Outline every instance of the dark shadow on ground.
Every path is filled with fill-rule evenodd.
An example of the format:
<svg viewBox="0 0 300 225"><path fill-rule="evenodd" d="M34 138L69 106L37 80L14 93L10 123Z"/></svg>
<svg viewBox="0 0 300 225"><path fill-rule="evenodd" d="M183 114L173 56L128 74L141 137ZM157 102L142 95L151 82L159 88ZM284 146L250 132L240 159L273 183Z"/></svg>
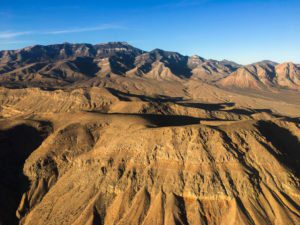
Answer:
<svg viewBox="0 0 300 225"><path fill-rule="evenodd" d="M258 121L257 127L262 135L267 139L267 141L271 142L272 144L279 152L276 152L271 148L267 145L264 145L269 152L273 155L284 165L290 169L294 172L296 176L300 177L300 142L297 137L293 135L290 131L273 123L269 121Z"/></svg>
<svg viewBox="0 0 300 225"><path fill-rule="evenodd" d="M148 121L152 126L150 127L161 127L176 126L180 126L193 125L200 124L201 118L192 117L190 116L172 115L152 114L139 114L133 113L135 114L127 113L104 113L100 111L89 111L87 112L94 113L98 113L104 115L110 115L131 116L136 116L144 119ZM204 119L207 120L209 119Z"/></svg>
<svg viewBox="0 0 300 225"><path fill-rule="evenodd" d="M171 97L162 95L158 95L155 97L150 97L150 96L134 94L122 92L118 90L116 90L112 88L106 88L111 94L117 97L122 101L131 101L131 98L137 98L143 101L150 102L176 102L181 101L184 99L181 97Z"/></svg>
<svg viewBox="0 0 300 225"><path fill-rule="evenodd" d="M175 126L183 126L196 124L200 124L200 118L197 118L188 116L168 115L147 114L136 114L134 115L138 115L143 118L147 120L154 125L158 127Z"/></svg>
<svg viewBox="0 0 300 225"><path fill-rule="evenodd" d="M23 173L23 166L25 161L28 157L42 142L46 136L45 131L40 131L33 127L24 124L22 125L18 125L12 128L0 132L0 205L0 224L12 224L10 225L18 224L18 220L16 217L16 211L23 193L27 191L29 186L29 182L27 178Z"/></svg>
<svg viewBox="0 0 300 225"><path fill-rule="evenodd" d="M223 111L237 114L250 116L251 115L255 113L263 113L273 114L272 110L268 109L247 109L233 108L235 105L236 104L232 102L218 103L209 103L211 104L205 103L186 103L178 102L175 104L181 105L187 107L196 108L211 111Z"/></svg>
<svg viewBox="0 0 300 225"><path fill-rule="evenodd" d="M136 98L142 101L158 103L166 103L168 102L176 104L182 106L190 108L195 108L210 111L221 111L242 115L251 116L252 114L259 113L267 113L276 116L270 109L248 109L234 108L235 104L235 103L231 102L217 103L203 103L185 102L184 98L180 97L173 97L161 95L158 95L154 97L146 96L147 95L142 95L127 93L111 88L107 88L108 91L113 95L117 97L122 101L128 101L128 102L132 101L132 98Z"/></svg>
<svg viewBox="0 0 300 225"><path fill-rule="evenodd" d="M232 107L236 104L231 102L229 103L198 103L176 103L178 104L186 107L197 108L201 109L206 110L214 111L221 110L227 107Z"/></svg>

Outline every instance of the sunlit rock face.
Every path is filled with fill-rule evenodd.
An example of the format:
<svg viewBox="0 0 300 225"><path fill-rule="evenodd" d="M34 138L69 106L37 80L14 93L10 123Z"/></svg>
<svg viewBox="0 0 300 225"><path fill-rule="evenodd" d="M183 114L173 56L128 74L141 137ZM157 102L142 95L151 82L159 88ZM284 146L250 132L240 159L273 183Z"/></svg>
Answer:
<svg viewBox="0 0 300 225"><path fill-rule="evenodd" d="M122 42L95 45L66 43L59 45L29 47L21 50L0 52L0 224L42 225L47 224L75 224L79 225L94 224L158 224L220 224L279 225L300 223L299 163L300 131L299 66L291 63L279 64L267 61L244 66L225 60L221 61L207 60L197 56L190 57L158 49L148 52L142 51Z"/></svg>

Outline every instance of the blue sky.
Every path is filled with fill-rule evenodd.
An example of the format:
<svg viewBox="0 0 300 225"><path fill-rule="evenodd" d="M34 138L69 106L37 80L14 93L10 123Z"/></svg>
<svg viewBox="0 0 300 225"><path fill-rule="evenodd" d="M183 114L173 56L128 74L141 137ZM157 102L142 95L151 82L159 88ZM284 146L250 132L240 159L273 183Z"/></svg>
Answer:
<svg viewBox="0 0 300 225"><path fill-rule="evenodd" d="M66 42L87 43L100 43L112 41L126 41L135 46L145 50L151 50L155 48L176 51L186 55L196 54L206 58L233 60L237 62L245 64L266 59L282 62L289 61L300 63L300 1L296 0L191 0L114 0L23 0L0 0L0 49L16 49L35 44L49 44Z"/></svg>

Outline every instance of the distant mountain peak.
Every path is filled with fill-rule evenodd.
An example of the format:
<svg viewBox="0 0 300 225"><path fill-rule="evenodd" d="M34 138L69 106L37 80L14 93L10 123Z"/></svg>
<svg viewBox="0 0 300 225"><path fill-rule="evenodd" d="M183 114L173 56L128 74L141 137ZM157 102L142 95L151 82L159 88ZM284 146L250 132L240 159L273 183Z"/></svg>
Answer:
<svg viewBox="0 0 300 225"><path fill-rule="evenodd" d="M0 51L0 75L0 83L6 84L11 82L18 86L31 85L35 82L51 86L52 82L56 84L59 82L67 84L97 77L104 77L112 75L133 76L155 79L175 79L173 80L195 78L212 84L216 83L223 86L232 86L242 88L260 88L272 86L292 88L294 89L300 87L300 69L298 65L288 62L281 64L268 60L264 60L256 63L244 66L226 59L220 61L211 59L205 59L197 55L187 56L181 54L177 52L167 51L157 48L147 52L137 48L125 42L111 42L92 45L87 43L71 43L65 42L60 44L30 46L19 50Z"/></svg>
<svg viewBox="0 0 300 225"><path fill-rule="evenodd" d="M258 62L252 63L255 64L259 65L266 64L274 66L278 65L279 63L269 60L263 60Z"/></svg>

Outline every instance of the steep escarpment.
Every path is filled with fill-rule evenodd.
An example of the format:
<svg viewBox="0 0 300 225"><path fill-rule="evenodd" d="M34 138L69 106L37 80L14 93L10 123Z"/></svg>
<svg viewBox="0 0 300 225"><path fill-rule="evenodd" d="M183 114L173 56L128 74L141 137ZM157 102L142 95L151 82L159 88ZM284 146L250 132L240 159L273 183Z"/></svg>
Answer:
<svg viewBox="0 0 300 225"><path fill-rule="evenodd" d="M160 118L145 118L140 116L120 115L99 115L91 113L64 115L52 119L55 130L26 161L23 171L31 181L31 187L23 196L24 201L19 208L19 212L27 212L21 220L21 224L224 224L297 224L299 220L299 160L299 127L297 123L284 120L260 121L255 120L237 121L233 124L222 124L215 126L202 125L196 120L182 120L182 124L162 123ZM57 118L68 117L68 121Z"/></svg>
<svg viewBox="0 0 300 225"><path fill-rule="evenodd" d="M27 191L30 185L27 177L22 172L25 161L29 156L43 141L51 131L52 127L50 123L39 121L25 120L27 121L12 121L0 122L0 165L1 163L0 172L1 176L0 183L0 224L18 224L18 219L16 216L16 210L23 193ZM22 215L18 215L19 219Z"/></svg>

